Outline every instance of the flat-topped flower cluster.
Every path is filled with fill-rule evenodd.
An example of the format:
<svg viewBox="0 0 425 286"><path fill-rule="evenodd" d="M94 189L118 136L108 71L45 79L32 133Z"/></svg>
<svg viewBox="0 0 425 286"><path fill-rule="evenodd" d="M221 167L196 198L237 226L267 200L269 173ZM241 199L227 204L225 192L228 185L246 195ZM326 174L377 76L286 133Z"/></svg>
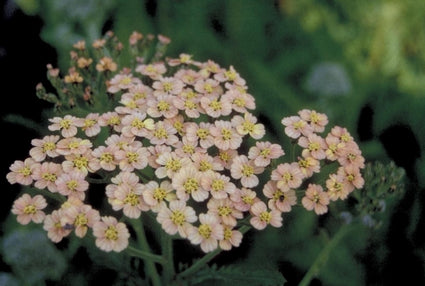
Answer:
<svg viewBox="0 0 425 286"><path fill-rule="evenodd" d="M119 68L112 57L101 57L93 71L99 73L110 72L104 83L107 91L104 96L116 99L118 104L108 111L100 113L92 112L83 117L68 115L49 118L51 134L31 141L32 146L27 159L14 161L6 178L10 183L36 187L41 193L33 196L25 193L15 201L12 210L20 224L41 223L52 241L59 242L74 231L76 236L83 237L91 230L100 249L107 251L121 251L127 248L131 234L122 216L132 219L143 219L142 212L151 212L166 233L188 239L192 244L199 245L205 253L218 248L227 250L240 245L243 235L239 228L246 223L259 230L268 226L281 227L283 213L290 212L293 206L300 205L319 214L327 213L329 201L344 200L354 189L362 188L364 182L360 171L364 166L364 160L358 146L345 128L336 126L323 136L328 120L327 115L311 110L300 110L297 115L283 118L284 132L302 149L295 162L284 162L281 158L285 153L280 145L262 139L265 134L265 128L254 115L255 99L249 92L245 81L233 67L223 68L213 61L199 62L182 53L179 58L147 63L140 59L134 69ZM94 62L84 54L84 43L80 43L72 54L76 64L62 81L76 90L85 80L83 74ZM92 185L101 181L104 185L104 196L117 216L105 215L90 204L87 193L93 191ZM329 175L325 185L314 183L310 178L321 171L322 165L331 162L339 164L337 171ZM87 86L80 96L87 102L91 100ZM130 37L130 46L142 38L136 33ZM51 202L46 193L58 195L59 200Z"/></svg>

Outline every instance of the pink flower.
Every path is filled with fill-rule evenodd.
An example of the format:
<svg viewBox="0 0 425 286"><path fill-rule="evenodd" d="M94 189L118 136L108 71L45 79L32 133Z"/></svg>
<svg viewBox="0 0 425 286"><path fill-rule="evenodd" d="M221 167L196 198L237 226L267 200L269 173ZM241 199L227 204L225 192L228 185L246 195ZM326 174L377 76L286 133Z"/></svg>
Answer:
<svg viewBox="0 0 425 286"><path fill-rule="evenodd" d="M46 136L42 139L34 139L30 142L34 147L30 149L30 154L33 159L38 162L45 160L47 156L53 158L54 158L60 155L56 152L56 144L58 141L60 137L57 135L48 135L50 136Z"/></svg>
<svg viewBox="0 0 425 286"><path fill-rule="evenodd" d="M162 63L152 63L154 64L141 65L137 66L135 70L143 75L147 75L148 76L152 79L156 80L160 79L165 72L166 72L166 68L164 64Z"/></svg>
<svg viewBox="0 0 425 286"><path fill-rule="evenodd" d="M299 156L297 164L303 176L303 178L307 178L311 177L314 173L319 173L320 171L320 161L310 156L308 156L304 158ZM308 154L303 154L306 155L310 155Z"/></svg>
<svg viewBox="0 0 425 286"><path fill-rule="evenodd" d="M176 196L174 190L170 181L166 180L159 184L155 181L151 181L144 185L142 194L145 202L150 206L153 212L158 212L164 206L166 201L171 201L176 199Z"/></svg>
<svg viewBox="0 0 425 286"><path fill-rule="evenodd" d="M283 191L276 186L276 182L270 181L264 185L263 192L268 199L269 197L268 206L271 210L275 209L281 212L290 212L292 208L297 202L297 198L294 190L291 189Z"/></svg>
<svg viewBox="0 0 425 286"><path fill-rule="evenodd" d="M44 221L43 228L43 229L47 231L47 234L50 240L56 243L60 242L62 239L70 234L72 230L72 228L64 227L66 226L62 224L62 221L64 217L64 212L61 208L60 210L54 210L51 214L47 215Z"/></svg>
<svg viewBox="0 0 425 286"><path fill-rule="evenodd" d="M325 151L327 148L325 141L323 138L313 133L305 137L304 136L300 137L297 144L304 148L303 152L302 153L303 157L307 157L310 156L318 160L321 160L327 157Z"/></svg>
<svg viewBox="0 0 425 286"><path fill-rule="evenodd" d="M265 167L269 165L272 159L276 159L284 155L285 154L280 145L276 144L272 144L269 142L256 142L256 146L254 146L249 149L248 158L252 160L254 160L254 164L257 166L261 167Z"/></svg>
<svg viewBox="0 0 425 286"><path fill-rule="evenodd" d="M329 197L330 200L335 201L339 199L343 200L347 198L349 194L349 192L353 190L353 188L351 188L351 189L344 184L344 178L342 175L338 174L330 174L328 180L326 180L327 193Z"/></svg>
<svg viewBox="0 0 425 286"><path fill-rule="evenodd" d="M96 238L96 246L105 251L108 252L112 251L119 252L123 250L128 246L130 234L125 224L117 221L116 218L109 216L101 217L101 220L95 223L93 227L93 234Z"/></svg>
<svg viewBox="0 0 425 286"><path fill-rule="evenodd" d="M57 143L57 147L56 152L62 155L78 154L79 155L84 154L88 152L91 152L92 143L88 140L75 137L69 137L71 138L66 138L61 140Z"/></svg>
<svg viewBox="0 0 425 286"><path fill-rule="evenodd" d="M360 168L360 169L365 167L364 161L365 161L364 157L362 155L361 151L358 146L354 141L345 144L344 148L340 149L338 153L338 161L341 165L342 166L347 166L351 165L355 168Z"/></svg>
<svg viewBox="0 0 425 286"><path fill-rule="evenodd" d="M236 179L240 179L243 187L250 188L257 186L259 182L259 178L255 175L263 172L265 168L255 166L253 161L248 159L244 154L234 158L231 168L231 174L232 178Z"/></svg>
<svg viewBox="0 0 425 286"><path fill-rule="evenodd" d="M216 147L222 150L233 149L235 150L238 149L242 142L242 137L236 132L232 125L230 121L217 120L219 121L215 121L215 125L210 129L211 134L214 138L214 143Z"/></svg>
<svg viewBox="0 0 425 286"><path fill-rule="evenodd" d="M176 153L174 152L167 152L169 153L164 153L160 155L156 161L161 167L158 167L155 171L155 175L159 178L161 179L166 177L171 178L173 178L175 174L181 170L183 166L186 166L192 164L192 161L188 158L184 158L178 157Z"/></svg>
<svg viewBox="0 0 425 286"><path fill-rule="evenodd" d="M238 219L242 219L243 215L241 211L237 210L234 206L233 202L229 198L221 199L215 199L213 198L208 201L207 205L208 209L208 213L212 214L219 218L220 222L224 225L232 226L232 227L236 226Z"/></svg>
<svg viewBox="0 0 425 286"><path fill-rule="evenodd" d="M206 253L210 252L214 250L218 247L218 241L223 240L224 236L224 228L219 222L217 217L211 214L200 214L199 217L200 225L197 227L193 227L189 229L188 238L191 242L191 243L196 245L200 244L201 249Z"/></svg>
<svg viewBox="0 0 425 286"><path fill-rule="evenodd" d="M175 107L173 102L175 97L167 94L161 94L154 98L150 99L147 103L148 107L147 111L146 111L148 115L154 118L164 117L166 118L170 118L175 117L178 113L178 109Z"/></svg>
<svg viewBox="0 0 425 286"><path fill-rule="evenodd" d="M221 116L226 116L230 114L232 110L232 107L231 102L228 101L224 98L220 98L217 96L206 96L202 97L200 102L201 106L210 117L217 118Z"/></svg>
<svg viewBox="0 0 425 286"><path fill-rule="evenodd" d="M309 184L304 197L302 199L302 204L308 211L314 210L316 214L320 215L326 213L328 210L329 198L327 193L323 191L323 188L319 185L313 184Z"/></svg>
<svg viewBox="0 0 425 286"><path fill-rule="evenodd" d="M199 145L203 148L207 149L213 145L214 145L214 137L211 135L210 130L212 126L212 124L204 122L200 122L199 125L195 123L194 123L187 127L186 134L187 137L189 141L198 141L199 139Z"/></svg>
<svg viewBox="0 0 425 286"><path fill-rule="evenodd" d="M123 136L130 137L136 136L143 137L148 137L149 132L153 130L155 125L153 119L149 118L146 119L146 113L135 112L134 113L127 115L122 118L122 124L123 126L121 132Z"/></svg>
<svg viewBox="0 0 425 286"><path fill-rule="evenodd" d="M114 191L112 197L109 197L109 202L114 210L117 211L122 209L125 216L131 218L136 219L140 217L142 211L148 211L149 207L144 200L142 195L143 191L143 185L141 184L132 185L126 184L120 184Z"/></svg>
<svg viewBox="0 0 425 286"><path fill-rule="evenodd" d="M230 198L234 203L235 208L243 212L249 211L252 205L260 200L257 196L256 192L250 189L244 188L240 188L242 189L236 189L236 191L232 194L231 194Z"/></svg>
<svg viewBox="0 0 425 286"><path fill-rule="evenodd" d="M55 117L51 119L48 120L54 124L49 125L48 128L51 131L61 131L62 136L66 138L72 137L76 135L78 130L76 125L77 121L77 117L69 115L67 115L63 118L59 117Z"/></svg>
<svg viewBox="0 0 425 286"><path fill-rule="evenodd" d="M99 125L102 126L108 126L112 129L117 132L120 132L122 128L121 120L121 116L116 112L108 111L110 112L103 113L99 118Z"/></svg>
<svg viewBox="0 0 425 286"><path fill-rule="evenodd" d="M278 165L276 169L272 171L271 178L274 182L275 181L278 188L284 191L291 189L295 189L299 187L302 183L303 175L301 171L296 163L284 163Z"/></svg>
<svg viewBox="0 0 425 286"><path fill-rule="evenodd" d="M302 119L298 116L289 116L291 117L286 117L282 119L281 123L285 126L285 134L291 138L296 139L302 135L307 136L313 132L312 128L306 121Z"/></svg>
<svg viewBox="0 0 425 286"><path fill-rule="evenodd" d="M337 172L339 176L340 175L344 178L343 182L344 182L345 187L347 187L350 192L355 188L360 189L362 188L364 184L364 180L359 169L352 165L349 165L344 167L340 167Z"/></svg>
<svg viewBox="0 0 425 286"><path fill-rule="evenodd" d="M209 96L214 96L214 97L218 96L222 94L222 89L220 85L219 86L219 82L213 79L209 78L210 79L202 80L204 79L199 79L194 85L194 89L199 93Z"/></svg>
<svg viewBox="0 0 425 286"><path fill-rule="evenodd" d="M233 117L231 121L233 126L235 126L236 129L239 134L243 136L249 134L252 138L256 139L260 139L264 136L265 132L265 128L263 124L256 124L257 120L257 118L253 116L253 115L249 113L245 113L243 119L241 116L237 115Z"/></svg>
<svg viewBox="0 0 425 286"><path fill-rule="evenodd" d="M254 97L246 92L246 90L239 87L232 86L222 97L232 103L232 109L240 113L245 113L249 110L253 110L256 106Z"/></svg>
<svg viewBox="0 0 425 286"><path fill-rule="evenodd" d="M57 192L56 180L63 172L61 165L51 162L45 162L40 165L35 165L38 167L33 168L33 172L32 177L35 181L34 186L39 189L47 188L50 192Z"/></svg>
<svg viewBox="0 0 425 286"><path fill-rule="evenodd" d="M164 77L166 78L162 78L157 81L153 82L152 87L155 89L154 94L157 95L169 94L176 95L180 93L183 89L185 85L182 81L176 78L172 77Z"/></svg>
<svg viewBox="0 0 425 286"><path fill-rule="evenodd" d="M245 81L236 71L233 66L230 66L229 69L224 72L221 72L214 75L214 78L219 81L222 82L226 82L224 81L231 82L232 82L240 86L244 86L246 82Z"/></svg>
<svg viewBox="0 0 425 286"><path fill-rule="evenodd" d="M145 137L149 138L151 144L156 145L161 145L165 144L171 146L175 144L179 141L178 137L176 136L177 130L169 123L161 121L160 121L155 124L153 129L151 133L147 136Z"/></svg>
<svg viewBox="0 0 425 286"><path fill-rule="evenodd" d="M174 100L174 104L176 108L180 110L184 110L185 114L190 118L199 118L201 110L202 110L199 103L199 99L197 98L187 98L189 97L184 98L181 96L177 96Z"/></svg>
<svg viewBox="0 0 425 286"><path fill-rule="evenodd" d="M99 113L89 113L85 118L77 119L76 125L81 128L88 137L93 137L99 134L101 130L101 128L98 122L99 117Z"/></svg>
<svg viewBox="0 0 425 286"><path fill-rule="evenodd" d="M148 162L147 158L150 154L148 150L144 147L141 147L141 144L136 145L131 145L127 147L123 150L116 151L114 155L119 162L119 166L122 171L132 171L135 169L142 170L147 166Z"/></svg>
<svg viewBox="0 0 425 286"><path fill-rule="evenodd" d="M326 115L321 113L318 113L314 110L302 109L304 110L299 111L298 113L300 117L304 120L309 123L313 130L313 132L317 132L319 133L324 131L325 127L328 123L328 119Z"/></svg>
<svg viewBox="0 0 425 286"><path fill-rule="evenodd" d="M85 181L85 177L84 173L78 172L71 172L69 173L64 173L60 175L56 181L57 189L59 193L65 196L72 196L77 197L80 201L84 200L85 196L85 192L89 187L89 182Z"/></svg>
<svg viewBox="0 0 425 286"><path fill-rule="evenodd" d="M165 207L161 208L157 216L157 220L162 226L165 232L171 235L178 233L182 238L186 238L188 231L194 222L198 219L195 212L192 207L186 205L186 202L178 200L174 200L169 203L169 208Z"/></svg>
<svg viewBox="0 0 425 286"><path fill-rule="evenodd" d="M251 225L255 228L259 230L263 230L269 224L275 227L281 227L282 225L282 219L281 212L274 210L269 211L267 208L266 204L264 202L260 201L253 204L250 210L250 211L253 216L250 220Z"/></svg>
<svg viewBox="0 0 425 286"><path fill-rule="evenodd" d="M136 84L140 84L141 82L139 78L133 77L133 75L132 74L128 74L120 73L121 74L117 74L109 81L108 92L113 93L117 93L118 91L125 90L129 89L132 86Z"/></svg>
<svg viewBox="0 0 425 286"><path fill-rule="evenodd" d="M209 191L214 199L226 199L229 195L235 193L236 187L231 181L230 183L230 178L217 172L211 172L206 174L202 177L201 184L204 189Z"/></svg>
<svg viewBox="0 0 425 286"><path fill-rule="evenodd" d="M35 223L42 223L45 217L45 214L42 210L47 206L47 203L43 196L39 195L32 197L28 194L24 194L14 202L11 212L17 216L17 220L20 224L25 225L32 221Z"/></svg>
<svg viewBox="0 0 425 286"><path fill-rule="evenodd" d="M115 151L116 150L112 147L108 146L108 147L103 146L99 146L99 147L93 150L91 154L92 154L93 159L89 161L89 168L95 172L102 168L103 169L107 171L111 171L115 170L115 169L118 164L118 163L114 155Z"/></svg>
<svg viewBox="0 0 425 286"><path fill-rule="evenodd" d="M86 154L73 154L65 156L65 160L62 163L62 167L63 171L68 173L73 172L80 172L84 174L85 175L87 175L89 171L92 172L94 171L89 168L89 163L92 159L93 158L90 152Z"/></svg>
<svg viewBox="0 0 425 286"><path fill-rule="evenodd" d="M171 149L172 150L170 146L161 145L157 145L155 146L151 146L147 147L150 154L150 155L148 158L148 162L149 166L155 169L159 168L160 166L161 165L156 162L160 155L161 155L165 153L171 153ZM179 157L184 157L182 156L181 156Z"/></svg>
<svg viewBox="0 0 425 286"><path fill-rule="evenodd" d="M24 161L16 160L9 168L11 172L9 172L6 176L7 179L10 184L14 184L17 183L23 185L31 185L33 181L33 177L32 176L34 167L35 168L37 168L41 165L32 158L28 158Z"/></svg>
<svg viewBox="0 0 425 286"><path fill-rule="evenodd" d="M340 141L344 143L353 142L354 139L353 138L347 130L348 129L338 126L336 126L332 128L330 133L334 136L338 138Z"/></svg>
<svg viewBox="0 0 425 286"><path fill-rule="evenodd" d="M237 150L227 149L229 150L219 150L218 154L216 157L221 164L225 169L230 169L233 162L233 159L238 156L238 154Z"/></svg>
<svg viewBox="0 0 425 286"><path fill-rule="evenodd" d="M206 174L212 171L219 171L223 170L223 167L220 163L216 158L212 157L205 152L201 152L199 153L194 153L191 157L192 160L196 169L200 172Z"/></svg>
<svg viewBox="0 0 425 286"><path fill-rule="evenodd" d="M235 230L231 227L227 226L224 226L224 228L223 239L219 241L219 247L224 250L228 251L229 250L233 247L237 247L240 245L243 236L241 232L237 230Z"/></svg>
<svg viewBox="0 0 425 286"><path fill-rule="evenodd" d="M177 198L186 202L191 196L196 202L200 202L204 201L208 198L209 194L201 185L202 174L192 165L187 165L182 168L178 173L176 173L172 180L172 185L176 191Z"/></svg>
<svg viewBox="0 0 425 286"><path fill-rule="evenodd" d="M70 224L75 228L75 232L76 236L81 238L85 236L87 232L88 228L92 228L96 222L100 221L100 216L98 211L94 209L89 205L82 204L82 205L74 207L69 208L64 211L64 218L60 221L66 225Z"/></svg>

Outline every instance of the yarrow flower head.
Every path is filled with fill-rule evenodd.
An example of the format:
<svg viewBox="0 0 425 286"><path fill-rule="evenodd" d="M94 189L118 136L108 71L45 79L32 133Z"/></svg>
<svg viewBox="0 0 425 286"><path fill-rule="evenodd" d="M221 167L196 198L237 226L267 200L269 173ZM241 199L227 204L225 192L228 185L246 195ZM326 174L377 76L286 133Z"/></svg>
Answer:
<svg viewBox="0 0 425 286"><path fill-rule="evenodd" d="M9 182L38 189L41 193L31 197L28 193L15 200L12 210L20 224L41 223L52 241L59 243L74 231L77 237L85 237L88 232L92 233L97 247L105 251L120 252L127 248L137 233L137 228L129 228L127 224L143 221L148 213L155 218L167 235L185 238L205 252L211 252L218 248L228 250L241 244L247 221L256 230L281 226L285 215L297 204L320 215L328 212L328 205L334 201L346 199L352 192L363 187L362 169L365 165L360 149L346 129L335 125L326 135L328 120L327 116L314 110L303 109L298 114L281 119L282 131L301 149L295 162L285 161L285 151L280 144L264 140L267 128L255 114L255 98L249 93L246 82L233 65L225 69L211 60L199 63L188 54L182 54L177 58L163 58L164 50L171 40L163 36L145 36L136 32L131 35L129 41L130 49L135 58L130 66L123 66L118 55L126 47L110 32L91 46L96 50L90 59L89 47L81 42L73 47L71 68L63 78L56 69L49 67L48 76L57 92L57 96L41 87L37 88L37 95L54 103L56 113L49 120L48 130L52 133L32 140L28 159L14 161L6 177ZM321 167L326 163L337 165L336 172L329 174L323 186L315 182L315 174L325 172ZM91 203L94 197L103 199L108 209L97 208ZM143 46L152 49L152 53L135 54Z"/></svg>

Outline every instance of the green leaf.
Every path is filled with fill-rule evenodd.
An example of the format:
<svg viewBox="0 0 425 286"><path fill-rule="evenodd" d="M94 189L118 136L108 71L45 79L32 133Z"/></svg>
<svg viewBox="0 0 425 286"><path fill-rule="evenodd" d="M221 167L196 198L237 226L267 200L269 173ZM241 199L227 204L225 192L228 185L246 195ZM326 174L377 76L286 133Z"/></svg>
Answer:
<svg viewBox="0 0 425 286"><path fill-rule="evenodd" d="M243 265L239 264L239 265L224 266L219 268L215 265L201 270L191 279L192 285L220 285L224 286L229 285L233 285L241 283L245 286L272 286L283 285L286 281L282 274L276 269L269 267L254 267L250 265Z"/></svg>

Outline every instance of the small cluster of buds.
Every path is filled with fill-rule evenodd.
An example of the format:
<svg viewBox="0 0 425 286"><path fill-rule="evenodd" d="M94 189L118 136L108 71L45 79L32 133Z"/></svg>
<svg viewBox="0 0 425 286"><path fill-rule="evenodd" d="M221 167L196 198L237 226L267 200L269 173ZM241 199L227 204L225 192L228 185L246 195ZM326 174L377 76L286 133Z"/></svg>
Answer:
<svg viewBox="0 0 425 286"><path fill-rule="evenodd" d="M123 216L132 219L142 219L142 212L152 212L165 232L185 238L208 253L219 247L225 251L240 245L243 234L239 229L245 222L260 230L268 226L281 227L282 215L300 202L308 210L323 214L327 212L330 201L343 200L355 189L362 188L364 182L360 171L364 166L364 160L358 146L345 128L334 126L324 138L320 136L328 122L327 116L312 110L302 110L295 116L282 118L286 134L301 147L300 155L294 163L282 162L281 158L285 153L280 145L261 140L265 134L265 126L259 122L252 112L255 108L255 99L248 91L246 82L232 66L225 70L213 61L198 62L186 53L177 58L148 63L139 58L134 69L126 68L118 69L113 58L103 58L91 72L83 75L74 68L60 82L70 84L76 94L62 94L72 101L88 98L80 83L94 79L108 69L111 77L103 79L104 97L118 102L109 110L101 113L91 112L79 117L70 114L51 118L48 128L53 134L33 140L29 158L12 163L7 179L11 182L38 188L41 193L32 197L26 194L16 200L12 210L21 224L42 223L51 241L58 242L74 231L76 236L84 237L91 228L98 247L106 251L121 251L128 246L130 235L127 225L116 218ZM91 185L100 181L105 185L105 198L117 215L104 215L90 204L87 195L92 189ZM338 163L337 171L329 175L325 187L313 181L313 174L321 172L322 164ZM83 55L85 44L80 42L72 56L80 69L90 66L91 60ZM130 38L131 48L144 37L134 32ZM46 194L58 196L58 201L47 204ZM161 47L168 43L163 37Z"/></svg>

